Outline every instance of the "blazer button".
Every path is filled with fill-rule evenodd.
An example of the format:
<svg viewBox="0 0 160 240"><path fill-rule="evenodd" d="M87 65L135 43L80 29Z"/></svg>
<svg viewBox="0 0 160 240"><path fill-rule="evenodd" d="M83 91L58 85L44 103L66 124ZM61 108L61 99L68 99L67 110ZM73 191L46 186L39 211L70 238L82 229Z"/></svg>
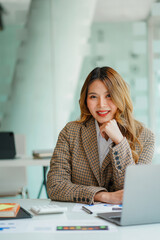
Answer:
<svg viewBox="0 0 160 240"><path fill-rule="evenodd" d="M118 155L118 151L116 151L115 150L114 155Z"/></svg>
<svg viewBox="0 0 160 240"><path fill-rule="evenodd" d="M120 163L120 161L117 161L117 165L121 164Z"/></svg>
<svg viewBox="0 0 160 240"><path fill-rule="evenodd" d="M75 197L73 198L74 202L76 202L76 198Z"/></svg>
<svg viewBox="0 0 160 240"><path fill-rule="evenodd" d="M87 202L89 202L90 201L87 197Z"/></svg>
<svg viewBox="0 0 160 240"><path fill-rule="evenodd" d="M120 166L117 167L120 171L122 167Z"/></svg>
<svg viewBox="0 0 160 240"><path fill-rule="evenodd" d="M82 201L85 201L85 198L83 196Z"/></svg>
<svg viewBox="0 0 160 240"><path fill-rule="evenodd" d="M113 181L111 179L109 184L110 184L111 187L113 185Z"/></svg>
<svg viewBox="0 0 160 240"><path fill-rule="evenodd" d="M81 198L78 198L79 203L81 200Z"/></svg>
<svg viewBox="0 0 160 240"><path fill-rule="evenodd" d="M119 160L119 157L117 156L114 158L117 160Z"/></svg>

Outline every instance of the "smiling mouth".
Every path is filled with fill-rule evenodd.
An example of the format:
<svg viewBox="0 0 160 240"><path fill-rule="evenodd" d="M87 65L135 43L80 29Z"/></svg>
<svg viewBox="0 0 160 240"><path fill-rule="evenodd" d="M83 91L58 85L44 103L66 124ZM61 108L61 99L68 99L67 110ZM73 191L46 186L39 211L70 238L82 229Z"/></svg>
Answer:
<svg viewBox="0 0 160 240"><path fill-rule="evenodd" d="M110 112L110 110L106 110L108 111L99 111L95 112L100 116L103 117L107 116Z"/></svg>

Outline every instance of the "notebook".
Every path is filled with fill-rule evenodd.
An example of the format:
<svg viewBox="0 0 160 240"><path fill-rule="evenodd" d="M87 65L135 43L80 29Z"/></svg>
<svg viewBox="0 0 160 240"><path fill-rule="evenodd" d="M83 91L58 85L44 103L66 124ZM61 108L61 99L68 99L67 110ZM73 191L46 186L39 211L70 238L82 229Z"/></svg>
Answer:
<svg viewBox="0 0 160 240"><path fill-rule="evenodd" d="M160 165L136 165L134 166L128 166L126 170L124 189L123 204L122 212L98 213L97 216L108 221L115 223L120 226L135 225L143 224L160 223Z"/></svg>
<svg viewBox="0 0 160 240"><path fill-rule="evenodd" d="M16 217L17 213L19 212L20 206L18 203L0 203L0 217Z"/></svg>
<svg viewBox="0 0 160 240"><path fill-rule="evenodd" d="M0 159L14 159L16 155L15 145L14 134L13 132L0 132Z"/></svg>
<svg viewBox="0 0 160 240"><path fill-rule="evenodd" d="M20 209L16 216L14 217L2 217L4 218L0 217L0 220L14 220L19 219L32 218L32 214L31 214L26 210L24 208L20 207Z"/></svg>

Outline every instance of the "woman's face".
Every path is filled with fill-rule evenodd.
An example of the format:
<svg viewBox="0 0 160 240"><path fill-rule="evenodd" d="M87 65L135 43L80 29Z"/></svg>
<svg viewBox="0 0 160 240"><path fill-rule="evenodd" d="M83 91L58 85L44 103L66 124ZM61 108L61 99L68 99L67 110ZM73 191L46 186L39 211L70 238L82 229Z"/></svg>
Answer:
<svg viewBox="0 0 160 240"><path fill-rule="evenodd" d="M88 89L87 101L87 105L90 112L92 116L96 119L99 124L100 125L113 119L117 110L117 109L116 105L112 102L110 95L107 88L102 81L101 81L97 79L92 83L91 84Z"/></svg>

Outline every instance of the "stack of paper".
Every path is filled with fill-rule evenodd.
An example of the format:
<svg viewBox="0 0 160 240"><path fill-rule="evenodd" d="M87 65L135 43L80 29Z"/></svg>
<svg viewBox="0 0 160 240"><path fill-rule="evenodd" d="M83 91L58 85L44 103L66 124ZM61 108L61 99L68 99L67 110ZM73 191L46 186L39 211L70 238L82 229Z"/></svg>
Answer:
<svg viewBox="0 0 160 240"><path fill-rule="evenodd" d="M34 150L33 153L32 152L34 158L36 159L51 158L53 153L53 149L48 150L50 149L46 150Z"/></svg>

